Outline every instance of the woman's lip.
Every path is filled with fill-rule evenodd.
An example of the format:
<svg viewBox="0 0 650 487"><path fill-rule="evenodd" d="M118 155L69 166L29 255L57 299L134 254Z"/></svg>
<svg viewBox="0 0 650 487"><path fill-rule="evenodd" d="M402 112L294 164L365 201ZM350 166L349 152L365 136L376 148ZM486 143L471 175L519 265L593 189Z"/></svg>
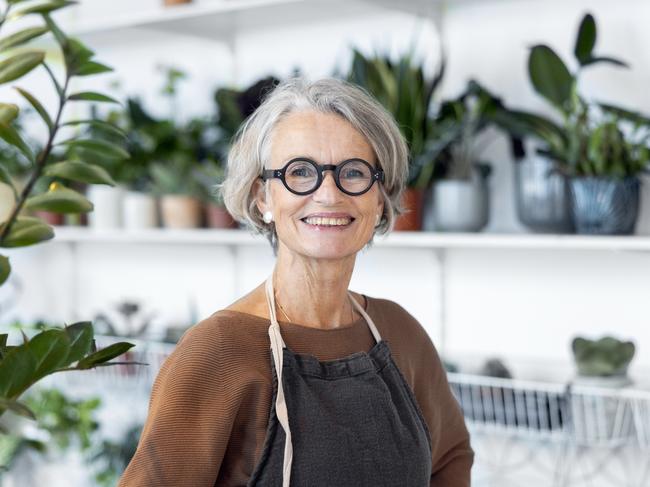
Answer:
<svg viewBox="0 0 650 487"><path fill-rule="evenodd" d="M349 218L354 219L350 214L342 213L338 212L340 213L320 213L310 214L300 219L302 219L315 217L328 218Z"/></svg>

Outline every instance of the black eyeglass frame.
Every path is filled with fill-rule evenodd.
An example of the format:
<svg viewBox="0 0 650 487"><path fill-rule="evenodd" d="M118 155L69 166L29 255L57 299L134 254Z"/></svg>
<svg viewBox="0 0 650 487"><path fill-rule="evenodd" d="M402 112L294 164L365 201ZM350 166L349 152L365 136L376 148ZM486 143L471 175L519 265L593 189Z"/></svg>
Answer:
<svg viewBox="0 0 650 487"><path fill-rule="evenodd" d="M287 190L294 194L302 196L310 194L318 190L324 179L324 171L329 170L333 171L334 180L337 187L342 192L351 196L359 196L370 190L376 181L383 183L385 179L384 170L376 168L366 161L359 158L354 158L341 161L338 165L330 164L321 165L311 159L303 157L299 157L289 160L282 169L264 169L261 178L264 181L274 178L280 179ZM370 169L371 175L371 182L367 188L361 192L351 192L344 189L340 183L339 174L341 170L347 163L358 161L364 164ZM313 189L303 192L296 191L290 188L286 181L285 175L286 171L290 165L299 161L308 162L316 168L317 174L317 182Z"/></svg>

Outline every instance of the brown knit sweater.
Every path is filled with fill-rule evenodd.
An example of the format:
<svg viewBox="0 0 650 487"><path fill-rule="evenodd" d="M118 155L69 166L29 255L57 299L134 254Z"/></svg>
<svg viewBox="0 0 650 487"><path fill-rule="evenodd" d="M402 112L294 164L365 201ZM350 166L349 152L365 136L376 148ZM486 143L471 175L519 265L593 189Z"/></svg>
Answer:
<svg viewBox="0 0 650 487"><path fill-rule="evenodd" d="M117 487L172 487L245 486L260 457L265 437L272 397L271 355L267 319L238 311L220 310L188 330L163 365L153 387L147 420L136 452ZM366 310L375 323L383 339L388 343L395 361L414 393L430 431L433 456L431 487L469 487L473 454L461 412L450 391L444 370L431 340L418 321L393 301L366 297ZM340 358L359 351L370 351L375 341L364 319L360 319L340 328L325 330L279 321L284 342L296 353L310 354L322 361Z"/></svg>

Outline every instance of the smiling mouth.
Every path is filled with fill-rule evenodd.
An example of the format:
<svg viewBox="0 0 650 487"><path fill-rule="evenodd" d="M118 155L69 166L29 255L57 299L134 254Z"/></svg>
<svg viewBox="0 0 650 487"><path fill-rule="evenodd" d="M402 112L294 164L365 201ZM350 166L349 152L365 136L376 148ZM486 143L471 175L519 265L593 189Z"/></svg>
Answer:
<svg viewBox="0 0 650 487"><path fill-rule="evenodd" d="M355 219L351 217L339 218L313 217L307 217L300 220L309 225L315 226L332 227L341 227L350 225Z"/></svg>

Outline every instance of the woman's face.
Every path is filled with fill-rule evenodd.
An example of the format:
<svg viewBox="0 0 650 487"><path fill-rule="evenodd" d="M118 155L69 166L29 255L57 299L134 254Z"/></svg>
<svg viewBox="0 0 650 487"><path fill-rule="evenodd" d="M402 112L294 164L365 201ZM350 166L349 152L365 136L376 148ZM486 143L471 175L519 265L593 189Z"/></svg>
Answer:
<svg viewBox="0 0 650 487"><path fill-rule="evenodd" d="M366 245L372 236L378 215L382 214L383 200L377 183L373 184L370 190L360 196L352 196L344 193L336 186L333 171L325 171L322 184L315 192L302 196L294 194L287 190L280 179L269 179L269 197L266 201L262 180L258 180L256 191L258 209L263 213L268 210L272 212L281 252L283 248L307 257L327 259L343 258L355 254ZM374 152L365 137L347 121L338 115L321 113L313 111L302 111L289 114L278 123L271 134L270 159L266 169L280 169L290 160L297 157L306 157L320 164L335 164L353 158L360 158L368 162L374 167L376 163ZM338 221L326 219L334 216ZM345 221L342 225L330 225ZM311 218L322 217L321 221Z"/></svg>

